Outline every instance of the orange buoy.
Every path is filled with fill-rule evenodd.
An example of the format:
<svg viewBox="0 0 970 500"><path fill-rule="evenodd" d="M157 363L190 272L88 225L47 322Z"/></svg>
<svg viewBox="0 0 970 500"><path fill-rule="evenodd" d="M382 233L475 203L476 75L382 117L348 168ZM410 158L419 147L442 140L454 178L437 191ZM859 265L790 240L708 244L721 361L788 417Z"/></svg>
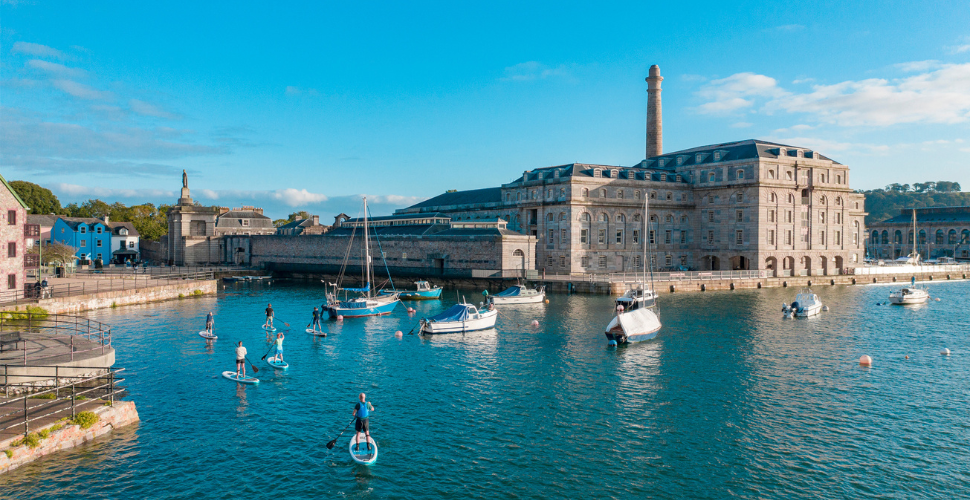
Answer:
<svg viewBox="0 0 970 500"><path fill-rule="evenodd" d="M905 359L909 359L909 356L907 355L906 354Z"/></svg>
<svg viewBox="0 0 970 500"><path fill-rule="evenodd" d="M871 366L872 362L872 358L868 355L864 355L860 357L859 362L860 366Z"/></svg>

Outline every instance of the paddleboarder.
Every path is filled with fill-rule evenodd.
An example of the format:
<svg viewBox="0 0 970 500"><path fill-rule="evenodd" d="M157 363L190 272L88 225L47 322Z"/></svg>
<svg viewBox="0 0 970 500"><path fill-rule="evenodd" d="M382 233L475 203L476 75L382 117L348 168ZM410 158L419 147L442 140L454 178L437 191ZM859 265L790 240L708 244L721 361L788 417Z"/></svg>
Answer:
<svg viewBox="0 0 970 500"><path fill-rule="evenodd" d="M264 324L264 328L273 328L274 312L271 304L269 304L265 310L266 316L266 323Z"/></svg>
<svg viewBox="0 0 970 500"><path fill-rule="evenodd" d="M370 450L369 419L369 412L374 410L373 406L368 402L367 403L365 393L360 393L359 398L359 402L355 405L354 410L356 438L355 450L359 448L359 441L360 433L363 432L366 437L365 443L368 450Z"/></svg>
<svg viewBox="0 0 970 500"><path fill-rule="evenodd" d="M248 353L246 348L242 346L242 341L239 341L235 350L236 356L236 371L237 375L246 376L246 368L245 366L246 356Z"/></svg>
<svg viewBox="0 0 970 500"><path fill-rule="evenodd" d="M322 332L322 327L320 323L320 311L318 307L314 307L312 314L312 319L313 331L316 332L318 331L318 327Z"/></svg>
<svg viewBox="0 0 970 500"><path fill-rule="evenodd" d="M279 362L283 362L283 343L284 337L283 333L278 333L275 342L276 346L275 347L275 352L274 356Z"/></svg>
<svg viewBox="0 0 970 500"><path fill-rule="evenodd" d="M212 334L213 324L214 326L213 312L209 311L206 318L206 325L205 329L207 333Z"/></svg>

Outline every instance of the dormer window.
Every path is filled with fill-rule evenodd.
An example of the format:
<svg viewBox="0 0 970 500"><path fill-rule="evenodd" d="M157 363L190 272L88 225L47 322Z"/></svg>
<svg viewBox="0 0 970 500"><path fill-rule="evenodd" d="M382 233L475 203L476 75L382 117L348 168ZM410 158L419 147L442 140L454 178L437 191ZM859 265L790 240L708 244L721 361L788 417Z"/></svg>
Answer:
<svg viewBox="0 0 970 500"><path fill-rule="evenodd" d="M102 229L104 229L100 226L96 226L96 233L98 234L102 234Z"/></svg>
<svg viewBox="0 0 970 500"><path fill-rule="evenodd" d="M128 234L128 230L125 228L120 228L119 231L119 235L123 236L127 236Z"/></svg>
<svg viewBox="0 0 970 500"><path fill-rule="evenodd" d="M743 170L738 170L737 173L737 179L739 180L743 180L745 176Z"/></svg>
<svg viewBox="0 0 970 500"><path fill-rule="evenodd" d="M86 226L85 225L81 225L80 227L79 225L80 233L82 234L86 234L87 230Z"/></svg>
<svg viewBox="0 0 970 500"><path fill-rule="evenodd" d="M703 159L703 158L702 154L699 153L695 155L695 163L701 163Z"/></svg>
<svg viewBox="0 0 970 500"><path fill-rule="evenodd" d="M593 177L597 177L597 178L602 176L601 170L599 169L594 169L593 172Z"/></svg>
<svg viewBox="0 0 970 500"><path fill-rule="evenodd" d="M715 174L714 172L710 172L709 175L709 182L715 182Z"/></svg>
<svg viewBox="0 0 970 500"><path fill-rule="evenodd" d="M715 151L713 154L713 158L715 162L719 162L721 158L721 154L719 151Z"/></svg>
<svg viewBox="0 0 970 500"><path fill-rule="evenodd" d="M661 174L660 176L660 180L662 181L666 181L667 179L667 178L666 174Z"/></svg>
<svg viewBox="0 0 970 500"><path fill-rule="evenodd" d="M249 227L250 225L250 220L248 219L241 219L241 225L244 227Z"/></svg>
<svg viewBox="0 0 970 500"><path fill-rule="evenodd" d="M613 178L618 178L618 170L614 170L616 169L610 171L612 179Z"/></svg>
<svg viewBox="0 0 970 500"><path fill-rule="evenodd" d="M685 157L683 156L678 156L676 160L678 166L679 166L683 165Z"/></svg>
<svg viewBox="0 0 970 500"><path fill-rule="evenodd" d="M682 182L682 176L678 174L677 176L676 174L676 181L678 182Z"/></svg>

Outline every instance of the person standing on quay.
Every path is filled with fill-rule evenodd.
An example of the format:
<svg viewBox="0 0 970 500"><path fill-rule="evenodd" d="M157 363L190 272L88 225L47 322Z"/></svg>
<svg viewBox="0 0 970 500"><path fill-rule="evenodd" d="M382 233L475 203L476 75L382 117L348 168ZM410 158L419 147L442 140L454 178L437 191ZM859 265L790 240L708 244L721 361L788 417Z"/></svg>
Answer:
<svg viewBox="0 0 970 500"><path fill-rule="evenodd" d="M235 350L236 358L236 370L237 376L246 377L246 371L245 362L247 353L247 349L242 346L242 341L239 341Z"/></svg>
<svg viewBox="0 0 970 500"><path fill-rule="evenodd" d="M268 304L267 308L265 309L266 317L266 322L263 327L269 329L273 328L274 314L273 307L272 309L272 304Z"/></svg>

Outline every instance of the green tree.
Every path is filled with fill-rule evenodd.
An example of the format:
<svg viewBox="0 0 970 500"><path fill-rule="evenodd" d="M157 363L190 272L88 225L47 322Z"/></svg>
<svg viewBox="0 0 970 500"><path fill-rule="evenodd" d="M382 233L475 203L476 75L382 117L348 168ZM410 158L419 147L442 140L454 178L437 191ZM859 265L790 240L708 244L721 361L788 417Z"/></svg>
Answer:
<svg viewBox="0 0 970 500"><path fill-rule="evenodd" d="M10 185L27 205L29 208L29 214L63 214L64 210L61 205L57 197L50 190L33 183L25 181L11 181Z"/></svg>

